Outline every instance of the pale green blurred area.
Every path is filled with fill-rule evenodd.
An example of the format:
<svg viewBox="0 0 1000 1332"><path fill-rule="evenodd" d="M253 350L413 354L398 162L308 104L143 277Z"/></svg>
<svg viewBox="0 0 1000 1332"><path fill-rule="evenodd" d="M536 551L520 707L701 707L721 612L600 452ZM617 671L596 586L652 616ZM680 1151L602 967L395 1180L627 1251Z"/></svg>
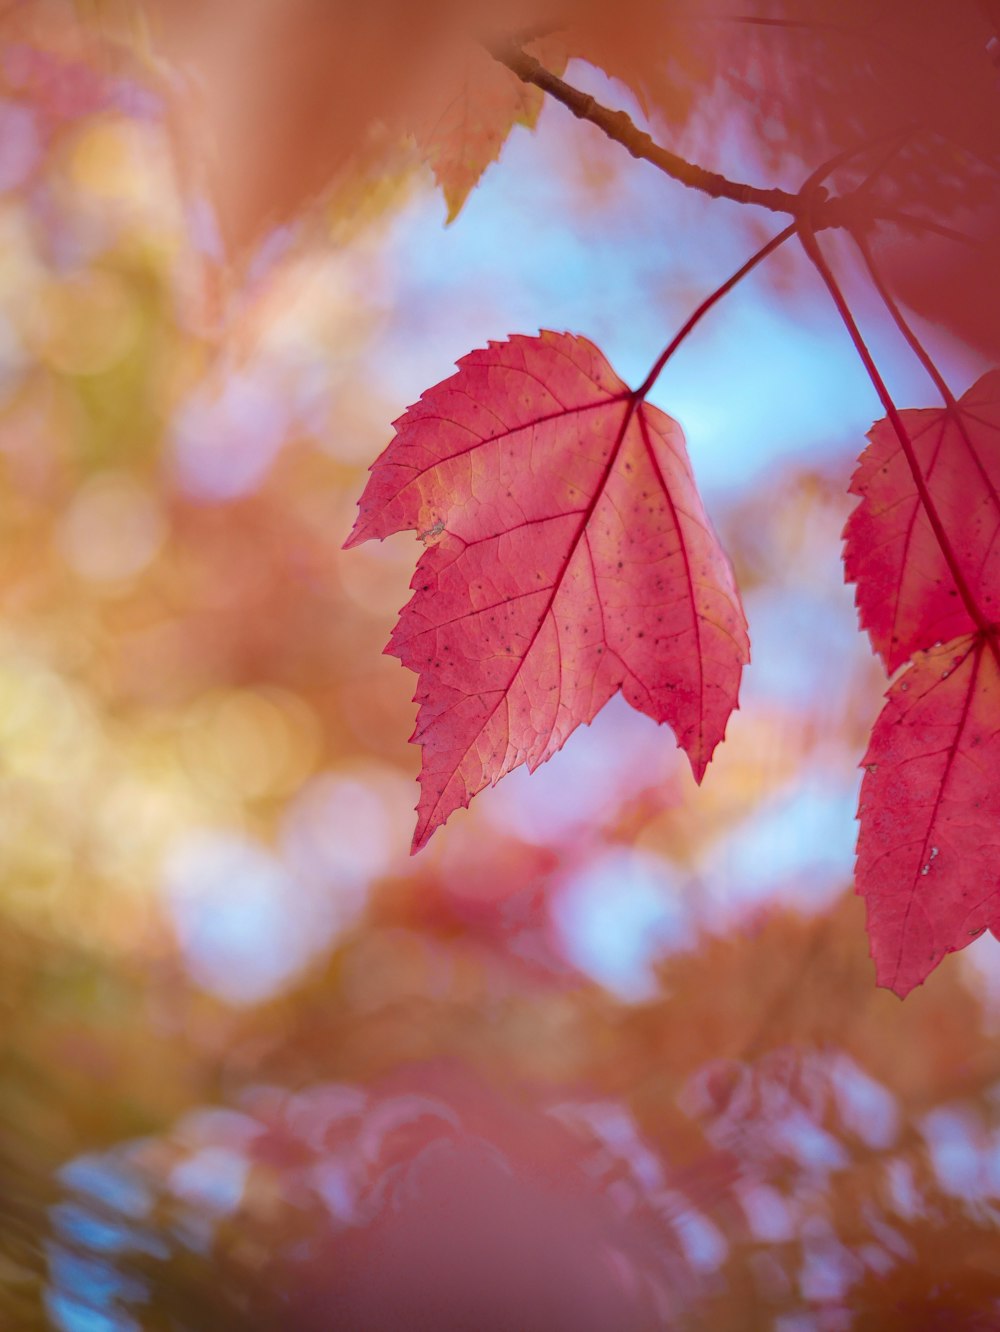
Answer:
<svg viewBox="0 0 1000 1332"><path fill-rule="evenodd" d="M37 47L11 39L0 54L0 1329L127 1329L485 1327L808 1329L998 1326L1000 1110L992 940L947 963L905 1006L874 988L860 904L848 898L855 772L883 683L855 626L837 562L851 443L732 488L714 512L746 597L757 662L708 781L696 791L667 734L616 706L541 772L485 793L414 861L407 854L415 798L411 679L380 651L408 586L412 541L341 552L365 469L386 441L401 379L468 349L450 344L504 306L495 289L455 291L447 269L422 279L407 240L429 226L428 182L407 160L352 212L319 207L303 233L271 234L236 276L220 263L202 203L179 187L162 100L138 39L130 66L97 56L90 30L51 25ZM541 138L546 189L595 214L617 177L607 162L549 171L563 144L558 126ZM473 214L456 250L494 242L486 216ZM568 230L565 246L582 264L588 239ZM657 300L643 320L678 322ZM101 6L101 32L123 20Z"/></svg>

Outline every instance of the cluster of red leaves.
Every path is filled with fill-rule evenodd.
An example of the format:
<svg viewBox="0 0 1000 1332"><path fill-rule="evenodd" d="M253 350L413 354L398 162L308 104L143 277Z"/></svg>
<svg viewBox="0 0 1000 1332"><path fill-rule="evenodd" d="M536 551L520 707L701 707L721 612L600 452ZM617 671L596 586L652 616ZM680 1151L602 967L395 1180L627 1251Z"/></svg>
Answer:
<svg viewBox="0 0 1000 1332"><path fill-rule="evenodd" d="M414 591L387 648L419 676L416 740L424 751L415 850L458 808L522 762L533 768L548 758L619 689L633 706L672 727L699 781L737 701L741 669L748 657L746 626L731 570L701 506L678 425L621 383L597 348L581 338L545 333L536 339L516 337L465 357L457 374L431 390L396 423L396 437L374 467L349 544L412 528L427 543L412 584ZM862 498L846 528L846 575L856 586L861 620L889 672L911 663L894 685L870 739L860 802L857 889L865 898L878 981L904 996L950 953L990 927L1000 930L1000 616L1000 370L985 376L958 402L940 410L908 411L874 426L850 488Z"/></svg>
<svg viewBox="0 0 1000 1332"><path fill-rule="evenodd" d="M491 39L516 37L554 72L581 58L623 81L659 123L705 129L708 87L722 86L721 114L736 99L775 168L880 136L911 121L922 126L877 168L894 200L979 231L989 239L941 262L908 264L906 243L885 259L889 285L973 343L994 350L997 121L982 114L996 79L986 53L993 20L979 8L864 0L774 0L737 19L725 5L625 0L612 13L601 0L432 0L318 8L312 0L234 8L232 0L141 0L173 69L167 80L180 159L195 187L213 199L230 255L348 177L384 169L405 139L435 174L453 218L515 124L533 125L543 97L488 55ZM351 542L413 528L427 545L389 650L419 674L417 740L424 750L416 847L471 796L521 763L537 767L619 689L632 705L672 727L699 781L735 705L749 642L733 574L701 507L678 426L619 380L598 350L582 339L546 333L477 351L403 416L367 487ZM876 427L851 488L863 499L848 525L846 561L865 627L890 672L909 662L873 732L860 806L858 889L866 898L878 980L904 995L948 953L1000 921L993 718L999 706L997 376L991 375L943 412L911 412ZM974 275L983 299L956 298Z"/></svg>
<svg viewBox="0 0 1000 1332"><path fill-rule="evenodd" d="M870 739L860 800L857 889L866 898L871 945L879 982L904 995L921 982L946 954L960 949L987 928L1000 929L1000 529L1000 370L981 378L958 402L940 410L916 410L900 413L903 438L887 419L875 424L850 487L862 499L845 528L846 577L856 584L861 621L889 671L911 663L893 685Z"/></svg>
<svg viewBox="0 0 1000 1332"><path fill-rule="evenodd" d="M397 422L397 436L374 468L350 543L413 528L429 543L389 649L419 675L416 740L424 749L416 850L454 809L522 762L533 768L550 756L619 689L633 706L671 725L699 781L737 701L740 672L749 652L745 624L729 565L704 515L677 426L618 380L596 348L578 339L544 333L540 339L516 338L465 358L457 375L432 389ZM860 803L857 890L867 899L871 945L879 982L905 996L950 952L1000 921L1000 840L992 834L1000 808L995 739L1000 702L998 439L1000 375L994 373L942 411L910 412L875 426L851 488L862 500L847 527L846 577L857 584L861 619L890 673L909 661L873 731ZM696 50L675 7L635 2L645 17L635 30L678 39L646 42L645 57L597 7L584 5L563 33L567 50L622 76L665 120L687 115L683 89L704 75L693 58L684 70L661 59L663 50ZM997 145L978 114L979 96L930 108L930 130L913 151L900 149L891 188L949 214L956 206L996 206L968 161L988 159ZM790 152L840 142L843 68L858 66L847 50L860 39L871 57L870 24L803 24L816 51L778 58L777 102L794 96L804 70L817 80L816 118L808 123L782 107ZM849 107L874 134L917 95L928 42L943 43L951 60L982 48L978 28L955 37L888 4L878 19L909 42L891 97L866 67ZM936 313L985 347L992 340L946 301ZM946 198L940 152L963 164L955 198ZM979 94L989 73L979 58L969 75ZM780 5L761 24L795 27ZM449 134L437 146L445 158L455 144Z"/></svg>

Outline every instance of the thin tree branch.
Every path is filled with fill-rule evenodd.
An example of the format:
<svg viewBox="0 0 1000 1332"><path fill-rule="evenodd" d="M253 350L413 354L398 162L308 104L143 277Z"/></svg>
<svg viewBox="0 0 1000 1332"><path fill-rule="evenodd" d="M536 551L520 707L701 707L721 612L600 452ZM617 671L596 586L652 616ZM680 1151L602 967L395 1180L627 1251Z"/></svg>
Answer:
<svg viewBox="0 0 1000 1332"><path fill-rule="evenodd" d="M707 22L725 22L749 26L757 26L794 31L829 31L853 35L860 32L864 33L871 26L871 22L861 25L825 21L784 19L750 15L734 15L704 16Z"/></svg>
<svg viewBox="0 0 1000 1332"><path fill-rule="evenodd" d="M704 168L659 145L635 124L625 112L610 110L550 71L535 58L510 41L492 41L488 43L489 52L524 82L538 87L561 103L578 118L592 123L636 158L648 161L679 183L717 198L723 198L797 216L801 211L800 196L778 188L764 188L733 180Z"/></svg>
<svg viewBox="0 0 1000 1332"><path fill-rule="evenodd" d="M914 128L908 128L901 132L897 140L891 143L878 162L852 192L855 198L866 195L870 192L888 166L903 150L911 140L915 132Z"/></svg>
<svg viewBox="0 0 1000 1332"><path fill-rule="evenodd" d="M713 197L754 205L798 219L808 217L812 230L854 226L863 221L884 220L936 232L956 240L968 240L958 232L896 211L884 204L872 203L861 216L852 195L830 198L818 195L807 186L814 185L836 165L882 142L882 138L839 154L813 173L804 189L794 193L775 187L768 188L734 180L691 162L659 144L633 122L626 112L608 108L556 75L535 58L521 49L517 42L508 38L485 41L488 51L523 82L536 86L566 107L577 118L593 124L637 159L648 161L675 181ZM883 137L892 141L913 130L895 131Z"/></svg>
<svg viewBox="0 0 1000 1332"><path fill-rule="evenodd" d="M958 230L915 215L888 208L878 208L867 214L871 221L886 221L902 230L921 231L937 235L954 242L975 248L983 242ZM849 221L843 224L854 230L862 220L859 216L853 223Z"/></svg>

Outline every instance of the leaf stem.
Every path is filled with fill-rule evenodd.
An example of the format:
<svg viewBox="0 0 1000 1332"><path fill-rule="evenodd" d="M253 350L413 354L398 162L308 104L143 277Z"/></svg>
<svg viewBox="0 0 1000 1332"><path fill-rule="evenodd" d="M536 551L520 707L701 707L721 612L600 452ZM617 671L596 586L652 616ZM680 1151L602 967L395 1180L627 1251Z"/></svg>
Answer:
<svg viewBox="0 0 1000 1332"><path fill-rule="evenodd" d="M904 212L886 209L870 213L872 220L884 220L902 230L921 231L940 236L956 243L975 248L982 243L972 236L945 225ZM848 226L857 225L849 223Z"/></svg>
<svg viewBox="0 0 1000 1332"><path fill-rule="evenodd" d="M870 246L862 233L853 227L849 233L860 254L875 289L898 329L934 384L950 412L954 413L957 406L955 398L932 358L903 314L897 302L887 287L875 262Z"/></svg>
<svg viewBox="0 0 1000 1332"><path fill-rule="evenodd" d="M760 263L795 234L798 228L796 223L792 223L772 238L749 258L744 264L702 302L683 325L655 362L646 378L633 395L638 401L645 398L669 360L704 316L748 274Z"/></svg>
<svg viewBox="0 0 1000 1332"><path fill-rule="evenodd" d="M992 652L1000 665L1000 653L991 624L980 608L965 577L928 487L907 429L857 324L838 281L822 253L814 231L807 224L800 224L798 231L804 250L826 286L898 439L935 538L964 605L977 629L990 643Z"/></svg>

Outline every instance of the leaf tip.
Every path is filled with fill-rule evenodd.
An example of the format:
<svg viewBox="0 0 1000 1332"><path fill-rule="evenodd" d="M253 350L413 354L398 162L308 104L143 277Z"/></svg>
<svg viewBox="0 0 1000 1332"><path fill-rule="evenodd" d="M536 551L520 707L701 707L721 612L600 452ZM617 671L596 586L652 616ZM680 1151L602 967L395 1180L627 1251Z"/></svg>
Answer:
<svg viewBox="0 0 1000 1332"><path fill-rule="evenodd" d="M918 979L903 979L897 974L891 980L880 977L876 967L876 985L892 994L902 1003L915 988L923 985L926 977Z"/></svg>
<svg viewBox="0 0 1000 1332"><path fill-rule="evenodd" d="M710 752L706 754L701 747L695 751L686 751L696 785L700 786L704 779L712 756Z"/></svg>
<svg viewBox="0 0 1000 1332"><path fill-rule="evenodd" d="M443 825L443 820L434 821L426 814L421 811L420 805L416 806L417 820L410 847L410 855L415 856L425 848L438 828Z"/></svg>
<svg viewBox="0 0 1000 1332"><path fill-rule="evenodd" d="M355 547L370 539L372 534L367 530L368 524L364 514L359 512L349 533L342 545L341 549L347 550Z"/></svg>
<svg viewBox="0 0 1000 1332"><path fill-rule="evenodd" d="M442 190L446 207L445 227L451 227L460 215L471 192L471 186L455 187L442 185Z"/></svg>

